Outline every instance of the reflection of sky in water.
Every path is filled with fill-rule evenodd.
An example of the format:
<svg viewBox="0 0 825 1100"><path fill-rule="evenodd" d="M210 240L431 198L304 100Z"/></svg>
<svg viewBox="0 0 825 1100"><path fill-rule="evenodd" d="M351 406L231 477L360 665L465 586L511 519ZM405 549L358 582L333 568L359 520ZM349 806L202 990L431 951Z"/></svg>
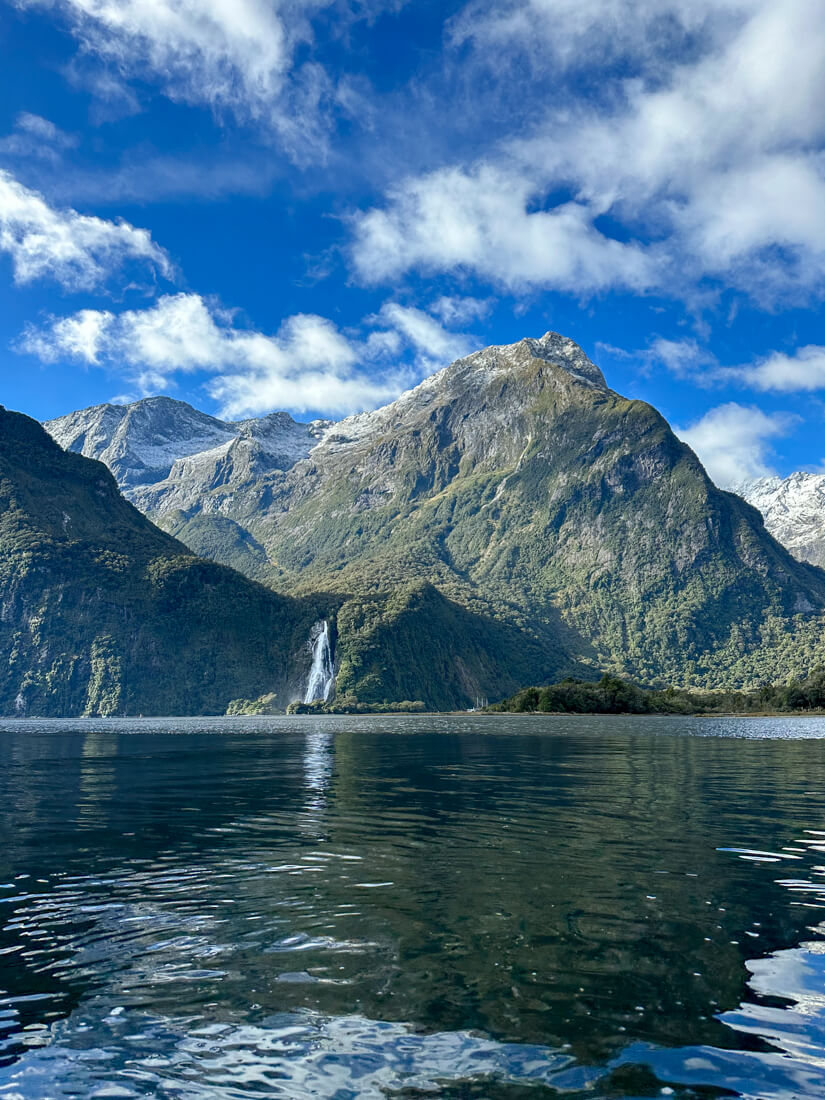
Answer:
<svg viewBox="0 0 825 1100"><path fill-rule="evenodd" d="M737 1010L721 1013L719 1019L727 1026L765 1046L765 1051L727 1051L706 1047L664 1050L633 1043L613 1065L645 1063L663 1080L690 1086L722 1086L750 1100L821 1100L825 1095L825 938L764 957L746 961L748 987L755 999L741 1004ZM777 853L744 848L721 849L753 863L776 863L818 856L825 851L825 832L805 829L805 834ZM825 867L815 864L807 868L808 876L775 880L793 895L792 904L816 910L825 907ZM825 923L810 928L811 932L824 937ZM775 1005L777 999L787 1003Z"/></svg>
<svg viewBox="0 0 825 1100"><path fill-rule="evenodd" d="M825 943L814 942L747 963L751 976L748 984L757 1000L742 1004L738 1010L724 1013L719 1018L730 1028L764 1042L765 1051L726 1051L708 1046L668 1050L633 1044L616 1060L615 1065L643 1063L649 1066L661 1080L684 1085L725 1087L750 1100L821 1100L825 1093ZM761 998L780 998L789 1002L784 1008L764 1003Z"/></svg>
<svg viewBox="0 0 825 1100"><path fill-rule="evenodd" d="M825 780L825 759L803 771L819 748L677 737L629 740L629 722L610 724L607 737L586 723L550 739L523 735L526 723L502 723L507 737L452 737L415 723L353 735L343 723L304 721L287 735L251 723L233 738L142 737L90 735L69 741L0 742L0 826L6 830L0 857L0 1100L59 1100L62 1096L317 1100L423 1100L525 1100L526 1096L710 1098L726 1089L750 1100L821 1100L825 1095L825 932L806 927L825 907L825 833L800 828L812 820L813 775Z"/></svg>
<svg viewBox="0 0 825 1100"><path fill-rule="evenodd" d="M356 1016L327 1019L286 1015L264 1019L256 1024L207 1023L187 1028L186 1020L160 1019L89 1003L85 1012L56 1027L52 1046L29 1051L0 1084L0 1096L31 1098L72 1096L107 1097L149 1096L227 1100L281 1097L285 1100L387 1100L388 1090L415 1089L430 1092L452 1082L540 1083L565 1091L584 1089L602 1074L575 1066L571 1056L531 1044L501 1043L466 1032L419 1034L403 1024L375 1021Z"/></svg>

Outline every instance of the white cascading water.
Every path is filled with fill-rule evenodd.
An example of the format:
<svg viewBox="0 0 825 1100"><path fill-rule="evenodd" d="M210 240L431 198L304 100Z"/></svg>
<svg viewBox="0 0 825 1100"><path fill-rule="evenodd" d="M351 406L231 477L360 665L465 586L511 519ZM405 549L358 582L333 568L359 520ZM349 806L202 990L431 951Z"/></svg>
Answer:
<svg viewBox="0 0 825 1100"><path fill-rule="evenodd" d="M312 644L312 663L303 703L312 703L320 699L327 702L334 683L334 671L330 641L328 621L318 624L321 628Z"/></svg>

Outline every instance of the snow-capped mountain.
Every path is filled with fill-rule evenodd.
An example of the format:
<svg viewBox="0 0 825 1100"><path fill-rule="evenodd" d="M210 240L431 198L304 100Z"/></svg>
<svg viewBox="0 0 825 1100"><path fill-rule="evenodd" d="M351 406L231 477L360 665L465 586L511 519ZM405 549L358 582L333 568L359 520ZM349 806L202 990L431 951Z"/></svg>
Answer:
<svg viewBox="0 0 825 1100"><path fill-rule="evenodd" d="M308 454L329 425L325 420L306 424L296 422L284 411L261 418L235 422L224 421L203 413L184 402L165 397L152 397L122 406L106 404L84 409L44 423L45 428L63 448L103 462L110 468L125 495L144 508L143 496L166 499L169 508L187 507L217 486L244 482L274 470L286 470Z"/></svg>
<svg viewBox="0 0 825 1100"><path fill-rule="evenodd" d="M783 479L777 476L756 479L739 484L732 489L762 513L768 531L800 560L825 567L825 474L797 472Z"/></svg>

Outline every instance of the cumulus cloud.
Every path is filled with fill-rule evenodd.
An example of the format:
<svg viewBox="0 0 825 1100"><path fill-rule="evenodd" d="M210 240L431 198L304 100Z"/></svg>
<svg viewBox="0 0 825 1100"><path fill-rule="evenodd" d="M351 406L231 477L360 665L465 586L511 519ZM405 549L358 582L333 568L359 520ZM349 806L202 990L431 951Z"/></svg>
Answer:
<svg viewBox="0 0 825 1100"><path fill-rule="evenodd" d="M302 313L286 319L274 335L236 326L232 315L194 293L162 296L151 308L114 313L102 310L83 310L40 326L27 326L17 348L48 362L67 359L124 373L139 392L146 394L174 385L177 374L207 373L207 389L220 404L224 416L243 416L284 408L300 412L317 410L337 414L363 410L392 399L432 365L443 365L471 349L468 336L448 331L422 310L387 302L376 316L366 319L364 335L346 336L327 318ZM414 366L396 361L404 347L413 351Z"/></svg>
<svg viewBox="0 0 825 1100"><path fill-rule="evenodd" d="M353 262L364 281L392 279L407 271L465 271L508 287L541 286L588 294L606 287L652 288L689 296L703 278L740 288L762 301L821 291L825 285L825 116L820 108L825 90L825 28L819 0L707 0L644 0L516 0L471 6L454 25L454 41L471 45L477 61L518 79L519 50L534 49L550 80L542 109L518 120L523 135L487 150L483 158L406 179L387 193L384 203L354 218ZM600 84L577 94L591 67L598 42L619 59ZM558 58L579 71L566 83Z"/></svg>
<svg viewBox="0 0 825 1100"><path fill-rule="evenodd" d="M791 354L780 352L774 352L752 365L733 369L732 373L748 385L758 390L778 392L813 391L825 389L825 346L809 345L800 348Z"/></svg>
<svg viewBox="0 0 825 1100"><path fill-rule="evenodd" d="M16 283L22 284L43 278L53 279L69 290L83 290L100 286L116 271L128 263L136 261L151 266L167 277L173 273L168 255L153 241L148 230L135 227L124 221L115 222L81 214L72 209L56 209L50 206L41 194L27 188L6 171L0 170L0 251L10 254Z"/></svg>
<svg viewBox="0 0 825 1100"><path fill-rule="evenodd" d="M109 364L125 370L143 394L166 388L177 374L205 371L215 375L208 386L227 416L251 414L283 406L296 410L321 409L332 412L349 412L393 396L403 387L397 379L376 379L356 373L357 351L330 321L314 315L297 315L286 320L276 335L234 327L230 316L194 293L162 296L152 308L114 313L87 309L67 318L55 319L46 327L26 329L19 348L48 362L69 357L90 365Z"/></svg>
<svg viewBox="0 0 825 1100"><path fill-rule="evenodd" d="M789 434L797 419L785 413L766 414L758 408L731 402L709 410L702 418L683 428L673 428L677 435L695 451L712 479L719 487L730 488L752 479L776 473L770 464L772 450L770 441Z"/></svg>
<svg viewBox="0 0 825 1100"><path fill-rule="evenodd" d="M355 219L354 263L359 276L370 284L392 279L412 268L429 273L463 269L512 290L531 285L546 285L569 291L596 291L616 284L641 291L656 282L655 260L635 244L607 238L594 227L589 209L580 203L568 202L547 210L527 209L542 194L542 187L528 177L500 166L481 164L470 169L448 168L402 183L390 193L387 206L370 210Z"/></svg>

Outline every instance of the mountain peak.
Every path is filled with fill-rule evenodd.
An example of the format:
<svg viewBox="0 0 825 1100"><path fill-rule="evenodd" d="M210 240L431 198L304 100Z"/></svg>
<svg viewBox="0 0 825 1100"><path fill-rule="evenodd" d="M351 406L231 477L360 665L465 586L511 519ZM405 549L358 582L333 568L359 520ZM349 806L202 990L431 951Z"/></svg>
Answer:
<svg viewBox="0 0 825 1100"><path fill-rule="evenodd" d="M775 475L748 480L735 485L732 490L741 496L762 513L767 530L790 550L798 559L825 567L825 474L797 471L784 478Z"/></svg>
<svg viewBox="0 0 825 1100"><path fill-rule="evenodd" d="M423 382L419 388L425 390L448 379L454 384L468 381L471 375L477 385L479 373L492 376L518 368L522 364L531 360L540 360L562 370L576 380L600 389L607 389L607 383L600 369L590 360L581 347L571 339L553 331L549 331L539 338L525 337L510 345L493 345L479 350L452 364Z"/></svg>
<svg viewBox="0 0 825 1100"><path fill-rule="evenodd" d="M581 347L568 337L553 331L548 331L539 339L526 337L519 343L528 349L533 358L541 359L559 366L571 373L581 376L585 380L606 389L606 381L600 369L590 360Z"/></svg>

